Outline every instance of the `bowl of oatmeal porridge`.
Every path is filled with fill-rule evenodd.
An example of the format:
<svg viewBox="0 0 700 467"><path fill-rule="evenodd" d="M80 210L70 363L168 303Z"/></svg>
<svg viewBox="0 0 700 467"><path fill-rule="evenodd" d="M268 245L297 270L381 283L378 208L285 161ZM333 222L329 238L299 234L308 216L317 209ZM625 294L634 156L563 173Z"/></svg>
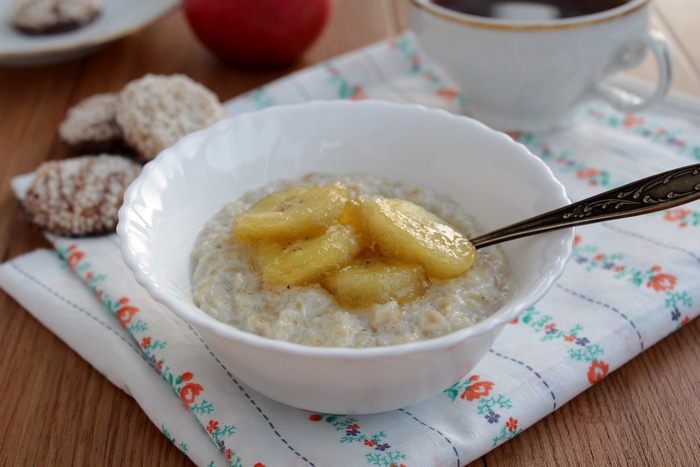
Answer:
<svg viewBox="0 0 700 467"><path fill-rule="evenodd" d="M384 257L370 239L363 245L351 236L342 236L351 251L339 251L339 262L328 261L331 252L323 252L320 273L309 258L314 254L299 255L300 262L287 270L287 277L278 277L286 268L277 261L268 272L256 267L256 251L262 242L232 236L237 221L243 218L250 208L271 194L298 193L297 188L309 189L309 202L302 209L324 208L329 197L316 192L344 190L346 199L361 197L365 200L400 199L421 207L443 220L468 238L484 233L477 221L448 197L405 180L394 180L362 174L337 175L313 173L296 180L278 180L261 188L250 191L226 205L205 224L198 236L192 252L191 281L193 302L197 307L218 320L242 330L272 339L319 347L361 348L396 345L433 339L478 323L498 310L508 296L508 270L501 247L488 248L479 252L467 271L435 277L439 270L429 274L419 262ZM379 282L386 289L394 277L400 280L396 291L388 291L376 300L362 300L355 288L342 294L337 273L354 272L360 289L371 289ZM332 220L309 240L304 232L296 236L280 228L282 239L281 246L290 251L327 233L334 234ZM250 230L264 229L270 213L264 212L261 221ZM311 276L297 277L307 265ZM265 272L272 276L273 284L265 280ZM363 230L356 224L345 222L356 230ZM295 196L295 202L303 201L300 196ZM281 205L288 205L285 200L279 200ZM413 274L413 266L420 268Z"/></svg>
<svg viewBox="0 0 700 467"><path fill-rule="evenodd" d="M542 297L561 273L571 250L572 230L554 232L465 253L458 259L440 256L442 250L414 251L409 243L391 249L391 242L402 242L401 232L383 235L382 224L355 223L346 206L361 206L365 209L399 209L454 233L463 249L468 238L568 203L565 191L545 165L521 145L471 119L421 107L375 102L317 102L273 108L229 119L181 140L148 164L126 194L118 228L125 260L151 295L197 329L229 371L261 393L292 406L329 413L370 413L390 410L424 400L452 384L476 365L508 321ZM325 216L322 228L304 218L300 228L273 224L261 209L281 194L295 193L294 203L307 202ZM329 218L329 205L339 207L347 202Z"/></svg>

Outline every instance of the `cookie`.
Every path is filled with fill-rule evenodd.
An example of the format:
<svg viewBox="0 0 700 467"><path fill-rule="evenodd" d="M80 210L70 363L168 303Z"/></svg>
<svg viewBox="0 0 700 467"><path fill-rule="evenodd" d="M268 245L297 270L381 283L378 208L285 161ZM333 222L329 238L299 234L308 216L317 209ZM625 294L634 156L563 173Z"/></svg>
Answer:
<svg viewBox="0 0 700 467"><path fill-rule="evenodd" d="M142 78L131 82L121 91L117 112L116 119L123 132L125 141L138 152L144 160L151 160L161 151L174 143L187 134L209 126L224 117L225 113L216 96L202 85L193 81L184 75L147 75Z"/></svg>
<svg viewBox="0 0 700 467"><path fill-rule="evenodd" d="M83 100L73 107L69 109L65 118L59 128L59 134L62 140L71 146L84 153L95 152L107 152L124 153L126 148L122 135L122 131L116 120L116 112L119 99L118 94L108 93L94 95Z"/></svg>
<svg viewBox="0 0 700 467"><path fill-rule="evenodd" d="M48 34L73 30L91 22L99 15L102 9L103 0L18 0L12 14L11 21L14 27L24 33L34 35Z"/></svg>
<svg viewBox="0 0 700 467"><path fill-rule="evenodd" d="M108 155L84 156L63 160L46 162L39 166L35 172L35 176L22 203L29 221L51 233L64 236L82 236L103 234L114 231L118 220L117 213L122 203L126 187L139 175L140 165L124 157Z"/></svg>

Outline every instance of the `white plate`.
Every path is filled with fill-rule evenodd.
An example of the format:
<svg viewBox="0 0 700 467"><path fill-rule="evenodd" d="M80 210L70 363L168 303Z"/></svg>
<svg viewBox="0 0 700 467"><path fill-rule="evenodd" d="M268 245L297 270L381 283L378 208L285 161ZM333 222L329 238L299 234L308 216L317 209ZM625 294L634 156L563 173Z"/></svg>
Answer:
<svg viewBox="0 0 700 467"><path fill-rule="evenodd" d="M10 22L10 15L15 0L0 0L0 66L34 66L62 62L82 56L94 51L102 45L131 33L157 19L175 7L180 2L177 0L104 0L103 10L98 18L81 28L68 32L35 36L26 35L14 29Z"/></svg>

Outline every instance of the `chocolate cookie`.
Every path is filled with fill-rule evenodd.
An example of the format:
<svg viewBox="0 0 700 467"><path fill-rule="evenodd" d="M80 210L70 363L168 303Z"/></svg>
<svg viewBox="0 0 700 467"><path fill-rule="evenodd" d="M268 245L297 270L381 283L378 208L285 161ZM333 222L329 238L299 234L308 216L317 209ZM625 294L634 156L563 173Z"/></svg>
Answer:
<svg viewBox="0 0 700 467"><path fill-rule="evenodd" d="M63 141L84 153L92 153L108 152L121 153L128 152L126 144L123 140L122 131L116 120L116 112L119 99L118 94L109 93L94 95L83 100L73 107L69 109L65 118L59 128L59 135Z"/></svg>
<svg viewBox="0 0 700 467"><path fill-rule="evenodd" d="M223 118L225 113L216 96L202 85L193 81L184 75L147 75L142 78L131 82L121 91L116 119L123 132L125 141L138 152L144 160L151 160L161 151L189 133L206 127Z"/></svg>
<svg viewBox="0 0 700 467"><path fill-rule="evenodd" d="M48 34L73 30L91 22L99 15L102 9L102 0L18 0L12 14L11 21L14 27L22 32L32 35Z"/></svg>
<svg viewBox="0 0 700 467"><path fill-rule="evenodd" d="M46 162L39 166L22 204L30 221L50 233L65 236L82 236L102 234L114 231L117 223L117 213L122 203L125 190L129 183L135 179L140 170L140 166L134 162L121 156L100 155L96 156L84 156L63 160Z"/></svg>

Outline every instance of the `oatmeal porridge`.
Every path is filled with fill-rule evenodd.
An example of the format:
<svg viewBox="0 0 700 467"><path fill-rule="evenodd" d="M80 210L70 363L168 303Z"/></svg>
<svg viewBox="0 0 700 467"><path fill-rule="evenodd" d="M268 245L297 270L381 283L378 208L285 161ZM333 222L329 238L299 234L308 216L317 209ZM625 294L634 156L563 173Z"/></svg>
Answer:
<svg viewBox="0 0 700 467"><path fill-rule="evenodd" d="M319 282L290 285L289 275L296 271L285 271L286 276L276 281L280 269L260 267L260 249L248 242L238 240L231 232L242 227L237 221L256 203L273 193L296 186L342 183L341 187L352 196L413 203L453 227L468 239L483 233L475 220L463 212L455 202L430 190L405 181L390 181L363 175L339 176L312 174L295 181L284 180L245 194L238 200L230 202L207 223L199 235L192 253L192 291L195 304L214 318L242 330L273 339L314 346L341 347L365 347L393 345L438 337L472 325L491 315L501 306L508 293L507 267L499 246L480 250L458 274L441 275L441 271L416 266L381 263L354 251L355 263L360 263L354 275L351 266L341 270L349 273L340 278L332 274ZM390 272L406 293L393 296L384 303L364 303L352 294L338 295L347 280L371 290L374 284L367 282L367 270L375 274L378 269ZM345 235L344 225L327 227L324 237Z"/></svg>

